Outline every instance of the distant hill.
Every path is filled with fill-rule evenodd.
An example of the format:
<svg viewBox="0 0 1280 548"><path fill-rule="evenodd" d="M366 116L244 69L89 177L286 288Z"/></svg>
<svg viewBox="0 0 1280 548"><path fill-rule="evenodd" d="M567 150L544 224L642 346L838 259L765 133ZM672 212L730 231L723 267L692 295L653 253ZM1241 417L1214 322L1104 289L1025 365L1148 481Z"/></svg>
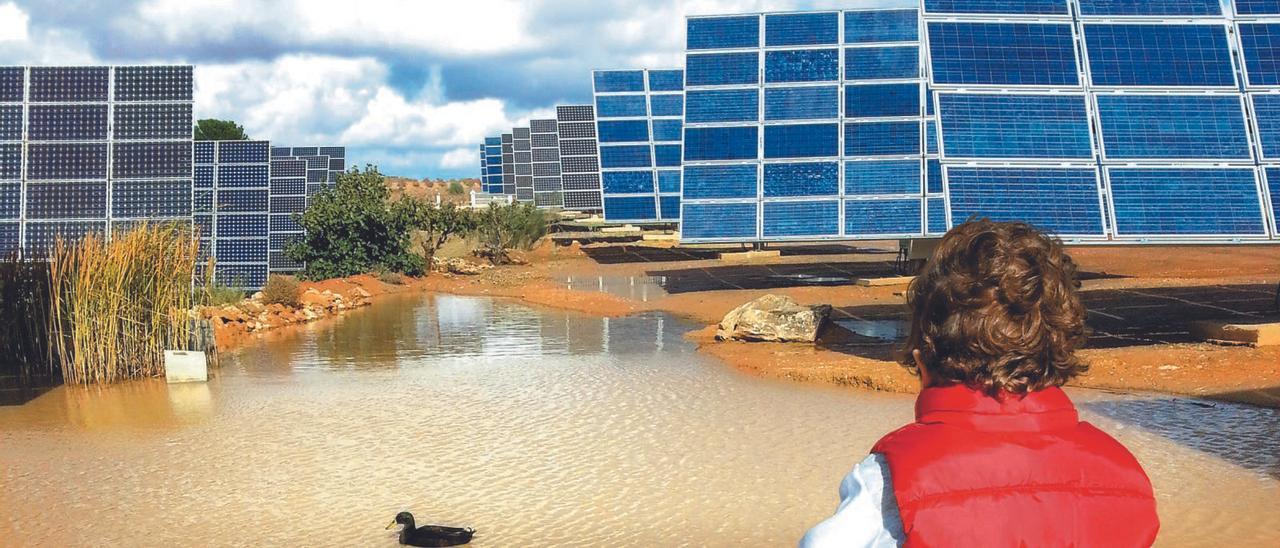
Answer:
<svg viewBox="0 0 1280 548"><path fill-rule="evenodd" d="M433 201L438 194L442 200L461 204L470 202L470 192L475 191L481 191L481 181L477 178L447 179L425 179L420 180L403 177L388 175L385 180L394 198L406 195ZM462 188L462 193L451 193L450 189L455 183Z"/></svg>

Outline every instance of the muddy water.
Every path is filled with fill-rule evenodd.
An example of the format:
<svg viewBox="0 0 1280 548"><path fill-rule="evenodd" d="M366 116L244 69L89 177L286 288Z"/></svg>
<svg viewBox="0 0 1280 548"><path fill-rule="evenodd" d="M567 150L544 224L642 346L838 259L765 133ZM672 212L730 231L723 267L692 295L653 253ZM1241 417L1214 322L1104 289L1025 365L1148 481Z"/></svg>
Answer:
<svg viewBox="0 0 1280 548"><path fill-rule="evenodd" d="M198 545L395 546L394 536L381 528L399 510L412 510L421 520L477 527L477 546L727 546L792 544L809 526L835 510L838 481L882 433L911 419L911 397L751 379L701 357L681 337L690 326L662 315L615 319L537 312L513 303L470 298L404 298L268 340L227 357L221 375L206 385L135 384L94 391L56 389L21 407L0 407L0 545ZM1134 449L1158 487L1165 545L1275 546L1280 522L1280 411L1166 398L1074 392L1086 415Z"/></svg>

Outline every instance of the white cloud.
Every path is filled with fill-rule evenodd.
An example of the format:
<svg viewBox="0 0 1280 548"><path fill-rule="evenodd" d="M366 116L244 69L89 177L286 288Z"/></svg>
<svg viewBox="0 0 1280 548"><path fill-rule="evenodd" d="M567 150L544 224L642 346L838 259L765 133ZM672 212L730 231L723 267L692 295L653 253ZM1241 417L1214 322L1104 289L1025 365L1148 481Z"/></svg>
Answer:
<svg viewBox="0 0 1280 548"><path fill-rule="evenodd" d="M24 42L28 40L28 30L29 18L28 14L12 2L8 3L0 4L0 42Z"/></svg>
<svg viewBox="0 0 1280 548"><path fill-rule="evenodd" d="M361 0L355 8L347 0L292 0L276 2L244 0L148 0L138 6L136 18L117 19L118 25L139 27L137 31L163 35L170 42L216 39L236 31L283 41L291 44L385 48L390 47L440 54L469 55L508 52L531 46L526 28L528 3L514 0L473 0L466 2L429 2L418 0Z"/></svg>
<svg viewBox="0 0 1280 548"><path fill-rule="evenodd" d="M440 163L441 167L457 169L476 167L478 170L479 160L479 152L478 147L468 148L460 148L452 150L443 155Z"/></svg>

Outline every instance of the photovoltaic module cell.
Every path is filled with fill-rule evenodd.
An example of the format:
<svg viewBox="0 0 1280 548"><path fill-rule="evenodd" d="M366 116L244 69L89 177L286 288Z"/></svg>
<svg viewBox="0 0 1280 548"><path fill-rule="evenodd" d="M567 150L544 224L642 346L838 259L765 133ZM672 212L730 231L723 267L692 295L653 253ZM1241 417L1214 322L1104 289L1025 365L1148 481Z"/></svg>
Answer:
<svg viewBox="0 0 1280 548"><path fill-rule="evenodd" d="M1242 16L1253 16L1280 15L1280 0L1233 0L1233 4L1236 14Z"/></svg>
<svg viewBox="0 0 1280 548"><path fill-rule="evenodd" d="M1107 160L1143 160L1158 159L1181 160L1252 160L1242 102L1239 94L1225 95L1140 95L1116 94L1098 96L1097 101L1102 133L1102 142Z"/></svg>
<svg viewBox="0 0 1280 548"><path fill-rule="evenodd" d="M594 73L597 128L604 216L607 222L679 222L685 100L683 70L600 70ZM716 22L709 27L732 33L740 30L736 20Z"/></svg>
<svg viewBox="0 0 1280 548"><path fill-rule="evenodd" d="M1221 5L1219 0L1079 0L1081 16L1219 16L1223 14Z"/></svg>
<svg viewBox="0 0 1280 548"><path fill-rule="evenodd" d="M305 160L288 159L287 155L280 159L272 158L270 165L270 181L268 266L270 273L293 274L301 270L304 265L287 257L286 250L291 243L304 236L305 232L298 218L305 211L307 203L306 187L307 181L307 164Z"/></svg>
<svg viewBox="0 0 1280 548"><path fill-rule="evenodd" d="M73 239L93 232L110 238L144 222L173 222L190 226L192 217L192 66L88 66L84 67L0 67L0 254L22 249L28 256L41 257L58 237Z"/></svg>
<svg viewBox="0 0 1280 548"><path fill-rule="evenodd" d="M923 0L924 13L929 15L960 14L1019 15L1066 16L1070 14L1066 0Z"/></svg>
<svg viewBox="0 0 1280 548"><path fill-rule="evenodd" d="M1072 24L1064 23L933 22L929 22L928 29L933 83L947 85L1060 86L1079 86L1080 82Z"/></svg>
<svg viewBox="0 0 1280 548"><path fill-rule="evenodd" d="M1235 72L1232 64L1226 26L1219 24L1188 24L1166 25L1136 24L1084 24L1084 30L1093 84L1097 86L1214 87L1236 87Z"/></svg>

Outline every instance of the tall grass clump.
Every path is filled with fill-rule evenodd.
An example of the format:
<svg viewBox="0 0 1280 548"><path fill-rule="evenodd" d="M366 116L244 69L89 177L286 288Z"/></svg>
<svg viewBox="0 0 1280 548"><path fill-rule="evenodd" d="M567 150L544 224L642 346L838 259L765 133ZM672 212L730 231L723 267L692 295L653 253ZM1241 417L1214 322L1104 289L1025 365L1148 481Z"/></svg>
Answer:
<svg viewBox="0 0 1280 548"><path fill-rule="evenodd" d="M53 367L49 350L49 265L42 261L20 259L15 252L0 261L0 387L7 386L9 378L19 387L52 384L56 379L57 370Z"/></svg>
<svg viewBox="0 0 1280 548"><path fill-rule="evenodd" d="M56 241L50 256L51 313L50 324L52 354L67 384L108 383L164 374L164 350L187 347L191 329L188 313L193 303L193 280L199 247L189 227L173 224L143 224L108 241L91 234L75 242Z"/></svg>

